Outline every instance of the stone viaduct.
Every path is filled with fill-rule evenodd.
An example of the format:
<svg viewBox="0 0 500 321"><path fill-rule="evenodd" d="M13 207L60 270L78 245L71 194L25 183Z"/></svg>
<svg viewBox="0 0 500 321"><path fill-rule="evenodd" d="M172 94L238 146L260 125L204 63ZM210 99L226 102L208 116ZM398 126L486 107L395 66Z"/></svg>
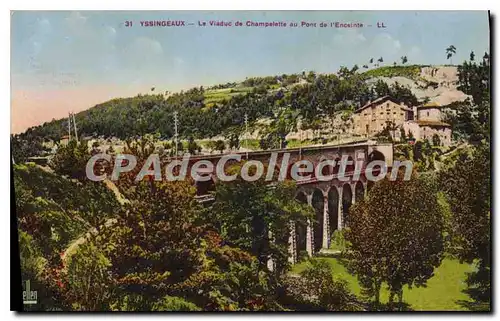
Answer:
<svg viewBox="0 0 500 321"><path fill-rule="evenodd" d="M323 175L331 175L331 180L321 181L312 175L310 179L297 181L297 191L296 198L300 201L308 204L314 208L316 216L315 222L308 222L307 226L302 226L298 224L291 224L291 234L289 240L290 261L294 263L298 261L299 256L307 254L311 256L323 249L329 249L332 235L335 230L340 230L344 227L350 206L365 196L367 191L371 186L372 182L368 181L365 174L366 165L372 160L380 160L386 163L388 170L392 167L393 157L393 144L379 144L373 141L364 141L356 143L341 145L326 145L276 150L244 152L239 154L243 160L258 160L267 165L273 152L278 154L276 165L276 171L280 171L283 155L289 152L290 158L288 163L290 168L295 162L306 159L310 161L315 165L324 160L339 160L346 155L348 160L361 163L363 165L356 170L354 165L347 166L343 180L339 180L338 174L340 165L333 167L323 167ZM213 200L209 192L217 180L215 171L203 173L211 176L211 180L207 182L197 182L197 198L202 202ZM217 162L223 155L212 155L194 156L189 159L190 167L195 162L201 160L208 160L214 164L214 169ZM289 168L286 175L289 176ZM358 176L357 180L352 178ZM230 166L231 162L226 165Z"/></svg>

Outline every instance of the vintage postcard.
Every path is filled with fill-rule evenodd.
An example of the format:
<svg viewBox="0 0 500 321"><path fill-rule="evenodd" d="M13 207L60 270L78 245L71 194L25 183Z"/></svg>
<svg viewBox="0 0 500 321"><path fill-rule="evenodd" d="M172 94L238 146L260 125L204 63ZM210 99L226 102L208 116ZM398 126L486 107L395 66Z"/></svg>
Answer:
<svg viewBox="0 0 500 321"><path fill-rule="evenodd" d="M20 267L11 276L21 311L395 311L491 311L491 198L490 15L483 11L13 11L11 17L11 138L14 258Z"/></svg>

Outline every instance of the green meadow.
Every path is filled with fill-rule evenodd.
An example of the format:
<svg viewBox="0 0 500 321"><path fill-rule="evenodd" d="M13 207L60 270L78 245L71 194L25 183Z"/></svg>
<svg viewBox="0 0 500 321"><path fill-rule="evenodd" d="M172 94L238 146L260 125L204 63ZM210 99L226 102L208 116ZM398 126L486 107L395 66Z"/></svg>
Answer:
<svg viewBox="0 0 500 321"><path fill-rule="evenodd" d="M466 287L465 281L466 277L466 273L472 271L473 267L468 264L461 264L458 260L454 259L446 258L439 267L435 269L434 276L427 281L426 287L408 289L406 285L403 294L403 300L410 305L413 310L420 311L444 311L467 310L466 308L460 305L459 301L469 301L468 296L462 292ZM332 273L336 279L343 279L347 281L352 292L361 298L361 289L356 276L350 274L337 258L318 258L326 261L330 264ZM306 268L308 262L303 262L293 266L292 273L298 274ZM382 303L387 303L389 294L384 286L381 292L381 299Z"/></svg>

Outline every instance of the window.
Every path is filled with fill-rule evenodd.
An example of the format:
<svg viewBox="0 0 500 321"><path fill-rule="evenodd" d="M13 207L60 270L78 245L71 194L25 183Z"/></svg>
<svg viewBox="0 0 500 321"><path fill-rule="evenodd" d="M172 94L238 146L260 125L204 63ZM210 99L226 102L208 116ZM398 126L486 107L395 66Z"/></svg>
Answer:
<svg viewBox="0 0 500 321"><path fill-rule="evenodd" d="M389 108L389 103L388 104L387 102L386 107Z"/></svg>
<svg viewBox="0 0 500 321"><path fill-rule="evenodd" d="M428 110L427 112L427 117L431 116L430 115L430 112Z"/></svg>

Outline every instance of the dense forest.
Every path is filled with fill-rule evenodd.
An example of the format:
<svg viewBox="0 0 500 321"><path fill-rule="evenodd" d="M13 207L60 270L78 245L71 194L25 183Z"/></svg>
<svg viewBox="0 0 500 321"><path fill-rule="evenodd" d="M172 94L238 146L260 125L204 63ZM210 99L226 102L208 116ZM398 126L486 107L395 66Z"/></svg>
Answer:
<svg viewBox="0 0 500 321"><path fill-rule="evenodd" d="M419 103L409 88L396 84L389 86L381 81L369 86L365 81L370 78L387 74L388 67L394 74L413 75L416 66L383 67L378 71L360 72L356 66L350 69L343 67L335 74L317 74L313 72L299 74L249 78L240 83L231 83L213 86L208 89L197 87L177 93L156 93L153 87L151 94L127 98L117 98L76 114L76 119L80 136L92 136L117 137L123 139L157 133L164 138L171 138L174 133L173 112L177 111L179 116L180 130L179 134L181 138L206 138L240 132L243 126L245 113L250 123L261 118L276 119L284 110L295 113L304 119L304 128L325 116L331 116L342 111L352 111L369 101L388 94L410 106ZM67 134L67 119L59 119L31 128L19 136L20 139L50 139L58 141L62 135Z"/></svg>

